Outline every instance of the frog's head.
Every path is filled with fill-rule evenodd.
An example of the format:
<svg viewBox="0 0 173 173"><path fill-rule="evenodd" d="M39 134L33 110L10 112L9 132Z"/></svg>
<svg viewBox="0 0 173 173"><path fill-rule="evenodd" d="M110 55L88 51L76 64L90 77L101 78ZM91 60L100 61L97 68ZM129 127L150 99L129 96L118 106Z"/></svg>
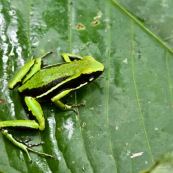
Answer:
<svg viewBox="0 0 173 173"><path fill-rule="evenodd" d="M94 57L89 56L85 56L84 58L83 56L82 62L83 60L83 64L85 64L85 67L82 73L84 75L87 77L89 81L91 81L97 78L103 73L104 69L104 65L93 58Z"/></svg>
<svg viewBox="0 0 173 173"><path fill-rule="evenodd" d="M84 56L82 60L86 63L85 64L88 68L88 73L89 71L92 72L103 72L104 71L104 67L102 63L99 62L91 56L85 56L85 58Z"/></svg>

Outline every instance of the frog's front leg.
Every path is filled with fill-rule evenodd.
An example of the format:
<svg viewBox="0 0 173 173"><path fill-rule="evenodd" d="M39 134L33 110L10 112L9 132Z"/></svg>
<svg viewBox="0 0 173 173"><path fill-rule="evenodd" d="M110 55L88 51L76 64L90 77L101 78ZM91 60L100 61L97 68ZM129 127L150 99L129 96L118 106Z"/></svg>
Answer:
<svg viewBox="0 0 173 173"><path fill-rule="evenodd" d="M70 105L65 104L60 101L60 99L67 95L68 94L72 91L74 90L72 89L68 89L70 90L65 90L63 91L59 94L55 96L51 99L52 102L61 109L64 110L71 110L75 112L76 113L78 112L73 108L76 107L84 106L84 104L83 103Z"/></svg>
<svg viewBox="0 0 173 173"><path fill-rule="evenodd" d="M17 120L1 121L0 124L0 128L3 134L15 145L27 153L28 156L30 161L31 161L31 159L28 151L31 151L44 156L52 157L51 155L44 153L42 153L32 149L32 148L23 142L21 142L17 140L10 134L9 134L7 129L12 127L13 128L19 129L22 128L27 128L31 129L44 130L45 126L45 120L44 118L42 109L40 105L36 100L35 98L29 97L25 97L25 102L27 106L29 111L31 111L31 114L34 116L35 120Z"/></svg>

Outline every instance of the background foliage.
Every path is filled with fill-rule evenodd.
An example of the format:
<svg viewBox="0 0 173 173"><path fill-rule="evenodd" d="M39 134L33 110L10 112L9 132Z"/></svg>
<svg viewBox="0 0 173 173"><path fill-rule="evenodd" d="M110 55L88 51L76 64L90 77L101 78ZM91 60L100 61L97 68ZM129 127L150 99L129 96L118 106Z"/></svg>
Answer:
<svg viewBox="0 0 173 173"><path fill-rule="evenodd" d="M55 53L44 61L49 64L60 62L60 55L64 52L71 52L82 56L90 54L105 65L105 72L98 80L72 94L71 103L86 102L86 108L80 108L78 117L72 112L63 112L50 103L42 103L46 121L46 130L42 132L12 132L17 137L33 137L33 144L43 140L45 144L37 149L54 155L54 159L44 158L31 153L33 164L29 163L27 155L15 147L1 135L0 140L0 172L58 172L62 173L75 172L99 173L106 172L120 172L125 173L137 172L151 167L160 156L166 153L172 152L173 144L173 129L172 125L173 119L173 98L172 89L173 59L172 55L173 39L173 27L172 16L173 0L143 0L139 1L131 0L106 1L60 0L51 0L39 1L25 0L21 1L13 0L0 0L0 70L1 80L0 109L1 121L12 119L26 119L27 115L24 110L17 90L11 91L7 90L7 83L14 73L18 69L33 56L40 56L51 49Z"/></svg>

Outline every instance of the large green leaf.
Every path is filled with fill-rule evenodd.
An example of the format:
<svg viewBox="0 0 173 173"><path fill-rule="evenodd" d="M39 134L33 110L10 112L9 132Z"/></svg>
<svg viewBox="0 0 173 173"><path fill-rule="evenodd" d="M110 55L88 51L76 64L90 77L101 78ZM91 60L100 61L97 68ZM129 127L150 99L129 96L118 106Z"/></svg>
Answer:
<svg viewBox="0 0 173 173"><path fill-rule="evenodd" d="M75 92L69 102L76 103L85 102L87 106L78 109L80 115L76 115L72 112L63 112L50 103L42 103L46 121L46 128L44 132L12 131L16 137L33 137L33 144L42 140L46 143L36 149L55 155L53 159L41 157L35 154L31 154L34 163L30 164L26 154L15 147L4 137L0 135L0 172L58 172L62 173L77 172L99 173L104 172L112 173L117 172L137 172L151 167L160 155L171 152L173 147L172 106L173 102L172 85L173 62L172 49L165 45L172 47L172 16L171 11L173 4L171 0L157 2L157 0L129 1L118 0L119 4L115 0L109 1L58 0L34 1L0 0L0 56L1 94L0 117L1 121L13 119L28 119L23 108L18 90L8 91L7 84L17 70L34 55L39 56L52 49L55 54L44 60L49 64L60 62L60 55L64 52L72 52L82 56L90 54L105 65L105 71L99 79Z"/></svg>

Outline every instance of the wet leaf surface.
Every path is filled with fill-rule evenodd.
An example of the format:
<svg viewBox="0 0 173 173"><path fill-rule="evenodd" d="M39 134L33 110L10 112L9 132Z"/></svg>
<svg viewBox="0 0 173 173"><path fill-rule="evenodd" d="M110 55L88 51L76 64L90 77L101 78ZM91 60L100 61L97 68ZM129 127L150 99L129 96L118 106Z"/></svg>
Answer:
<svg viewBox="0 0 173 173"><path fill-rule="evenodd" d="M79 172L96 173L106 172L110 173L117 172L139 172L152 166L160 155L171 152L173 147L172 109L173 101L172 87L173 83L172 76L173 72L172 39L172 15L171 11L173 4L171 0L159 2L146 0L142 1L125 0L113 1L67 1L63 0L31 1L25 0L21 1L11 0L13 1L0 0L0 7L0 80L1 86L0 103L0 120L23 119L28 118L23 108L22 99L16 89L9 92L7 87L8 81L14 76L15 72L34 56L38 57L51 50L54 52L50 57L45 59L45 63L50 64L62 62L60 55L64 52L71 52L82 56L90 55L104 64L105 70L102 76L92 83L78 90L68 98L70 103L78 103L85 102L86 106L78 109L80 115L75 115L74 112L63 112L50 103L43 103L42 106L46 120L46 128L44 132L26 131L12 131L15 137L19 138L33 137L32 143L45 142L43 146L38 147L35 149L55 155L53 159L41 157L31 152L33 163L30 165L27 155L14 146L4 137L0 135L0 172L46 172L75 173Z"/></svg>

